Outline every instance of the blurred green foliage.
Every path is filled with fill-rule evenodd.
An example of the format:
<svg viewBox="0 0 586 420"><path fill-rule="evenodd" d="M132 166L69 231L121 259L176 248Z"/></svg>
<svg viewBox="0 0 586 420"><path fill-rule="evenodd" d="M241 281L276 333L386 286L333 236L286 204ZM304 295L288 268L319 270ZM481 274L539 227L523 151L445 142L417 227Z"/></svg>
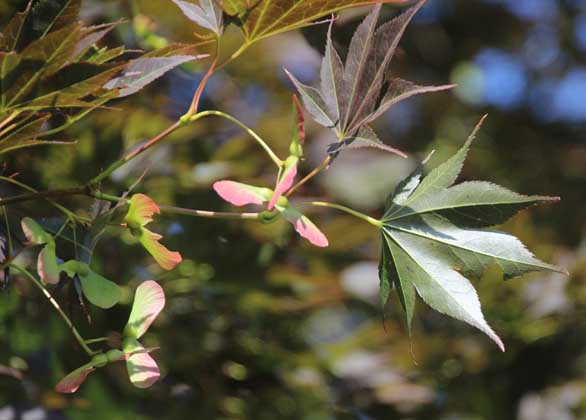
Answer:
<svg viewBox="0 0 586 420"><path fill-rule="evenodd" d="M511 108L484 101L470 102L462 92L427 95L389 112L376 128L384 141L420 158L434 148L437 162L456 151L482 113L490 113L464 169L463 179L486 179L523 193L562 196L561 204L532 209L515 217L502 228L520 238L537 256L569 269L571 277L534 275L504 283L498 270L490 271L476 285L488 321L508 345L504 355L478 331L418 305L412 343L402 325L398 301L393 302L397 315L381 321L376 270L380 245L376 229L341 214L321 210L315 215L332 245L324 251L309 247L295 236L287 224L268 225L176 217L157 220L169 248L181 250L185 260L174 272L165 273L137 246L128 246L112 235L101 241L95 260L96 269L123 285L126 303L107 311L91 311L91 324L65 290L57 296L88 338L96 331L120 331L128 317L133 291L140 280L152 278L164 284L168 300L166 309L142 341L147 346L161 346L155 356L163 370L163 380L149 390L135 390L128 381L123 364L113 364L93 375L75 396L61 396L51 389L58 379L87 360L43 297L24 280L13 281L0 295L0 416L42 408L50 419L373 419L576 419L586 417L586 224L586 129L583 121L547 120L535 113L529 98L538 78L554 77L584 63L584 55L574 41L572 24L585 13L579 2L558 2L555 17L526 17L503 1L431 1L408 31L394 64L397 74L420 83L451 83L466 65L476 71L474 57L485 48L497 48L521 57L526 40L537 25L548 25L559 33L559 56L544 70L527 72L527 99ZM11 156L7 167L20 173L19 179L42 190L82 184L126 151L161 131L185 111L203 70L198 63L183 67L134 96L111 104L116 110L100 109L68 130L67 136L79 141L75 147L31 150ZM227 121L209 118L180 130L131 166L114 174L106 192L120 194L149 168L138 188L161 204L216 210L227 208L211 189L212 182L228 176L268 186L273 176L271 163L253 142ZM310 45L324 46L326 26L321 25L261 41L211 79L202 106L226 110L252 126L283 156L289 143L291 87L281 67L315 80L320 56ZM306 196L325 196L381 215L385 195L414 166L415 158L406 161L368 151L341 154L335 165L302 190ZM107 44L149 49L154 38L133 31L133 13L158 37L179 42L192 41L195 28L170 1L85 1L83 14L89 24L130 19L107 38ZM316 125L309 122L305 173L321 161L330 137ZM345 46L360 16L355 12L343 14L336 24L339 46ZM12 215L57 216L52 208L39 201L9 208ZM0 1L0 21L5 22L24 2ZM233 27L224 41L224 51L235 51L242 37ZM88 198L62 200L71 207L90 208ZM2 196L16 193L11 187L1 185Z"/></svg>

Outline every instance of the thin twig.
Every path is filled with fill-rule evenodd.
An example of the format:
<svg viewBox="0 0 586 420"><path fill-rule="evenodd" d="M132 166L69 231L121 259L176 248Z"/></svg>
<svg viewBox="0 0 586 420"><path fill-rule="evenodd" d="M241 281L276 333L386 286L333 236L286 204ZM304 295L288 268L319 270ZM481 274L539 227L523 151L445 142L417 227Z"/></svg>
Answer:
<svg viewBox="0 0 586 420"><path fill-rule="evenodd" d="M131 152L122 158L111 164L111 165L96 176L87 183L88 187L97 184L112 174L116 170L135 157L149 149L172 133L184 124L180 121L176 121L176 122L143 145Z"/></svg>
<svg viewBox="0 0 586 420"><path fill-rule="evenodd" d="M64 321L69 328L76 339L85 352L90 356L94 356L97 352L92 351L88 346L83 338L73 324L69 317L67 316L58 303L52 296L48 290L43 286L41 282L34 277L30 272L23 268L15 264L10 264L10 266L19 272L33 282L41 291L49 301L55 309L61 316Z"/></svg>
<svg viewBox="0 0 586 420"><path fill-rule="evenodd" d="M329 165L331 159L329 154L322 162L319 166L315 168L307 175L289 190L286 194L287 198L291 195L299 188L311 179L318 174L325 168Z"/></svg>
<svg viewBox="0 0 586 420"><path fill-rule="evenodd" d="M379 228L383 227L382 226L382 221L378 220L359 212L347 207L340 205L332 203L324 202L312 201L314 202L308 202L304 204L309 204L314 206L318 206L331 208L343 211L371 224Z"/></svg>

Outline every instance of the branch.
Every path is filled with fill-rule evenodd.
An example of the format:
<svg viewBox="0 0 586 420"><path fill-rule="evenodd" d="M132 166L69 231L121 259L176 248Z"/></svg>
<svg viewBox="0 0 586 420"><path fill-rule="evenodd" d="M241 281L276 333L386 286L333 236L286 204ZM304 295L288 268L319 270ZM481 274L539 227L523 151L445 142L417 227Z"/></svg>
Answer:
<svg viewBox="0 0 586 420"><path fill-rule="evenodd" d="M58 190L40 191L22 194L0 199L0 206L11 205L16 203L41 199L59 197L77 195L88 195L89 191L87 187L75 187L77 188L62 189Z"/></svg>
<svg viewBox="0 0 586 420"><path fill-rule="evenodd" d="M135 157L149 149L172 133L177 129L183 125L183 122L177 121L169 127L146 143L110 165L110 166L92 179L86 184L89 186L96 185L110 175L116 170Z"/></svg>

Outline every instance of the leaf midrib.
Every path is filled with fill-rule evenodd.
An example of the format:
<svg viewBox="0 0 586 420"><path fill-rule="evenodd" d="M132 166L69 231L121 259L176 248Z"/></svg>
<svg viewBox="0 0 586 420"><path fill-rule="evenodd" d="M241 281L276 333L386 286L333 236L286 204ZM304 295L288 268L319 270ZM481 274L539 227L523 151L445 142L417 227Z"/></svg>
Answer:
<svg viewBox="0 0 586 420"><path fill-rule="evenodd" d="M488 207L504 205L510 205L530 203L541 199L544 200L544 198L540 197L535 197L527 196L527 200L513 202L499 201L488 203L484 203L461 205L453 205L441 207L436 207L423 210L415 211L410 212L405 214L401 214L400 211L405 208L411 208L405 205L401 205L398 211L394 211L390 216L400 214L396 217L383 217L382 222L388 222L398 220L408 217L416 215L426 214L435 212L445 210L457 209L469 207Z"/></svg>

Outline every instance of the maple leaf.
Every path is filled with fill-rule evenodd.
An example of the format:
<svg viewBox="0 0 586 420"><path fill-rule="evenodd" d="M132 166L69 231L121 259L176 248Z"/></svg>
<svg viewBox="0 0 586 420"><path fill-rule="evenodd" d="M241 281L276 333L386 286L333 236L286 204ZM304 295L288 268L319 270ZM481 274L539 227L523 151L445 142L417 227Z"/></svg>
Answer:
<svg viewBox="0 0 586 420"><path fill-rule="evenodd" d="M248 44L276 34L306 26L315 20L347 8L366 5L375 3L377 0L328 0L324 1L307 0L221 0L222 7L229 17L239 25L244 33ZM400 5L408 4L409 0L378 0L389 4Z"/></svg>
<svg viewBox="0 0 586 420"><path fill-rule="evenodd" d="M77 21L81 0L38 0L33 2L21 13L17 13L4 28L0 36L0 128L0 155L22 148L46 145L74 145L72 141L58 141L44 138L56 134L113 98L126 96L136 92L174 68L186 62L204 57L204 55L194 55L194 48L179 44L172 44L164 48L150 52L134 60L110 62L127 51L123 46L112 48L91 48L122 22L86 27Z"/></svg>
<svg viewBox="0 0 586 420"><path fill-rule="evenodd" d="M223 31L223 14L221 8L216 0L200 0L199 5L183 0L172 0L181 10L185 16L200 26L213 32L220 37Z"/></svg>
<svg viewBox="0 0 586 420"><path fill-rule="evenodd" d="M408 24L417 11L423 6L426 0L422 0L397 17L376 29L382 5L378 3L353 34L345 64L333 46L331 34L332 24L328 32L326 48L321 67L319 88L304 85L286 70L288 75L299 92L307 109L316 122L333 130L340 141L329 146L328 152L333 158L345 147L374 147L404 156L401 152L384 144L369 125L396 103L415 95L449 89L454 85L432 86L422 86L400 79L390 79L388 75L391 61L398 44Z"/></svg>
<svg viewBox="0 0 586 420"><path fill-rule="evenodd" d="M541 261L534 257L516 237L503 232L480 229L503 223L520 210L536 204L559 201L559 197L525 196L487 182L473 181L452 185L460 172L473 137L481 124L479 124L464 146L451 158L431 171L424 178L420 167L400 184L389 198L384 215L380 222L383 247L381 262L379 268L381 301L383 306L387 303L393 288L397 291L410 331L414 313L416 294L437 311L466 322L478 328L496 342L500 349L504 351L504 344L484 319L477 293L468 278L479 278L489 266L496 265L502 270L505 279L513 278L528 272L541 271L566 272L559 268Z"/></svg>

